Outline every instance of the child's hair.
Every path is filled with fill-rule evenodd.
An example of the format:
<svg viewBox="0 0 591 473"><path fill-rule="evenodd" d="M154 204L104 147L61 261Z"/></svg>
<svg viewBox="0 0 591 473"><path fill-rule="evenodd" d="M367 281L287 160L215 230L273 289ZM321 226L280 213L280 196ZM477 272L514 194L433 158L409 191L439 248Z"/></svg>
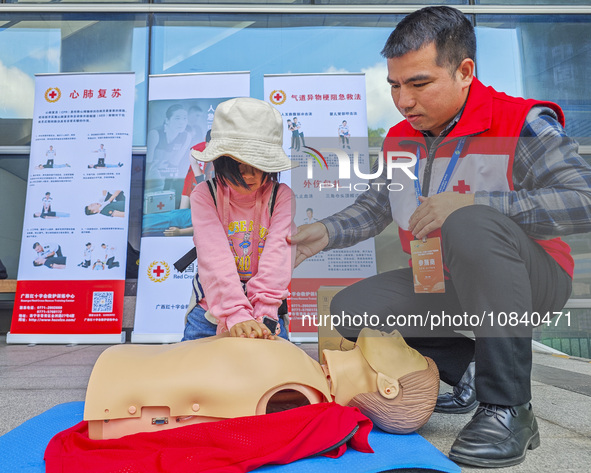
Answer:
<svg viewBox="0 0 591 473"><path fill-rule="evenodd" d="M229 156L221 156L213 161L215 171L215 175L219 183L226 186L230 183L244 188L249 190L249 187L244 180L239 168L240 163ZM279 173L273 173L263 172L262 179L262 184L265 184L269 180L277 182L278 181Z"/></svg>

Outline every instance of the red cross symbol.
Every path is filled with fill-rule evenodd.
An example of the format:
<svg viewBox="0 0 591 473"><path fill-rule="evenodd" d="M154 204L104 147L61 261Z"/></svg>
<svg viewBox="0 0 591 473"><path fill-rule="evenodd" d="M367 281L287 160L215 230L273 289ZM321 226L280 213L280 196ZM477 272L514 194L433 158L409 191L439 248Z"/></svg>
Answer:
<svg viewBox="0 0 591 473"><path fill-rule="evenodd" d="M279 93L278 93L274 95L274 99L278 102L284 97Z"/></svg>
<svg viewBox="0 0 591 473"><path fill-rule="evenodd" d="M159 264L153 271L153 273L155 273L158 278L159 278L162 273L165 272L161 267Z"/></svg>
<svg viewBox="0 0 591 473"><path fill-rule="evenodd" d="M162 209L165 205L161 202L156 206L161 210L162 210Z"/></svg>
<svg viewBox="0 0 591 473"><path fill-rule="evenodd" d="M57 95L56 91L54 90L52 90L51 93L48 94L51 99L54 99Z"/></svg>
<svg viewBox="0 0 591 473"><path fill-rule="evenodd" d="M468 191L470 191L470 186L465 184L465 181L463 180L459 180L457 186L453 186L453 191L463 194L464 194Z"/></svg>

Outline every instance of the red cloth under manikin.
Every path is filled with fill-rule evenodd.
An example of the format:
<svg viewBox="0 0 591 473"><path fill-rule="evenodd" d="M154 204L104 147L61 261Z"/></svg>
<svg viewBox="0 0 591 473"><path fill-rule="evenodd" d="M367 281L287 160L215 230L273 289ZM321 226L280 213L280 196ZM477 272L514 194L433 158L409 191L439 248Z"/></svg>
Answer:
<svg viewBox="0 0 591 473"><path fill-rule="evenodd" d="M348 443L353 448L364 453L374 453L366 440L372 427L372 422L355 408L341 406L334 403L320 403L273 414L237 418L176 428L159 432L135 434L112 440L92 440L88 438L88 424L84 421L54 436L45 451L46 473L95 473L116 472L137 473L164 472L216 472L231 473L246 472L267 464L284 464L322 452L340 443L357 429ZM332 457L337 457L343 454L347 447L343 445L323 454Z"/></svg>

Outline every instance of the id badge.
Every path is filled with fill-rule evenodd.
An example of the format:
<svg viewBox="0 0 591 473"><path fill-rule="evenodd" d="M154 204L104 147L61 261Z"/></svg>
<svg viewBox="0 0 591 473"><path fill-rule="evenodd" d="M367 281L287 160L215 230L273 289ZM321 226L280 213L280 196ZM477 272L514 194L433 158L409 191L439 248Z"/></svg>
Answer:
<svg viewBox="0 0 591 473"><path fill-rule="evenodd" d="M443 269L443 264L440 237L435 238L430 238L423 242L422 240L414 240L410 242L412 262L414 289L415 293L445 293L445 283Z"/></svg>

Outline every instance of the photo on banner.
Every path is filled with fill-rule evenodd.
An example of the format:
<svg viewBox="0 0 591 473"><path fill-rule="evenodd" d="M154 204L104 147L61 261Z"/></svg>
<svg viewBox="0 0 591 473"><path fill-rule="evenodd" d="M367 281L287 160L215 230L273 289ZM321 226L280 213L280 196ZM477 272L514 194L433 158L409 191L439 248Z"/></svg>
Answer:
<svg viewBox="0 0 591 473"><path fill-rule="evenodd" d="M213 176L213 163L197 163L191 157L191 149L202 151L206 146L215 110L220 103L231 98L250 96L250 74L245 72L164 75L149 76L148 129L144 193L141 248L135 321L132 343L159 343L181 341L185 316L189 304L192 288L192 281L197 271L198 261L191 262L182 273L174 267L174 263L194 247L192 236L193 232L189 195L197 184Z"/></svg>
<svg viewBox="0 0 591 473"><path fill-rule="evenodd" d="M291 171L289 178L291 187L296 197L296 211L294 219L297 226L314 223L343 209L354 202L357 196L366 190L370 168L365 86L365 75L361 73L343 74L321 74L265 75L264 80L265 98L282 114L284 125L284 151L300 165ZM316 341L318 334L318 288L347 286L359 280L376 274L375 247L372 238L349 248L322 252L306 260L294 270L291 288L291 341Z"/></svg>
<svg viewBox="0 0 591 473"><path fill-rule="evenodd" d="M119 343L125 340L122 327L128 228L128 203L131 169L134 91L134 73L118 73L114 74L53 74L36 76L34 111L27 192L17 287L11 330L7 338L8 343Z"/></svg>
<svg viewBox="0 0 591 473"><path fill-rule="evenodd" d="M190 193L199 182L213 177L213 163L195 163L191 156L191 149L204 150L215 111L218 104L233 97L198 99L150 100L148 108L148 130L145 179L144 184L145 189L142 225L142 237L167 236L193 236L190 208Z"/></svg>

